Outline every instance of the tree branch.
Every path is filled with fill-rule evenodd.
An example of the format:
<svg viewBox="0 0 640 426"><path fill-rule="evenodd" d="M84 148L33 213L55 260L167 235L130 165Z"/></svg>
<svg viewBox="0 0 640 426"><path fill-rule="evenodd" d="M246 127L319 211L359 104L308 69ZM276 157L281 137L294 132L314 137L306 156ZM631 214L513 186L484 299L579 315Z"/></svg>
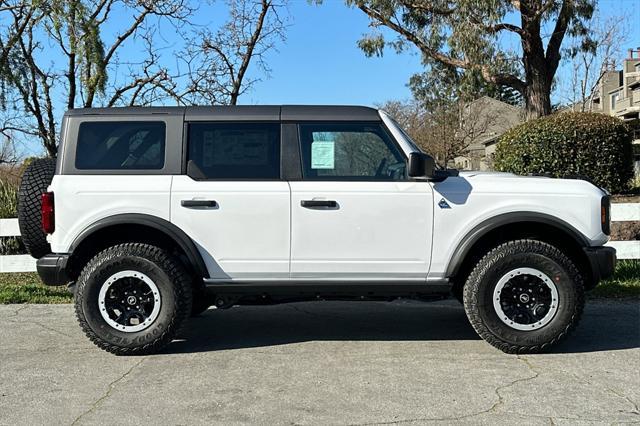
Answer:
<svg viewBox="0 0 640 426"><path fill-rule="evenodd" d="M242 58L242 61L238 71L237 77L233 83L233 89L231 95L231 105L235 105L239 96L243 79L251 61L255 47L261 37L261 32L263 28L266 15L271 7L271 2L267 0L261 0L261 10L252 35L247 45L247 49Z"/></svg>
<svg viewBox="0 0 640 426"><path fill-rule="evenodd" d="M519 92L524 94L525 83L516 76L511 74L501 73L494 73L488 65L473 63L466 59L460 59L454 58L432 48L423 40L417 35L389 18L381 13L363 4L357 6L368 15L382 24L395 31L418 47L423 54L445 65L457 68L468 69L476 68L480 70L483 77L486 81L497 84L510 86Z"/></svg>
<svg viewBox="0 0 640 426"><path fill-rule="evenodd" d="M524 30L521 28L515 25L507 23L497 23L499 24L484 26L484 27L487 32L494 34L498 32L506 30L517 34L524 37Z"/></svg>

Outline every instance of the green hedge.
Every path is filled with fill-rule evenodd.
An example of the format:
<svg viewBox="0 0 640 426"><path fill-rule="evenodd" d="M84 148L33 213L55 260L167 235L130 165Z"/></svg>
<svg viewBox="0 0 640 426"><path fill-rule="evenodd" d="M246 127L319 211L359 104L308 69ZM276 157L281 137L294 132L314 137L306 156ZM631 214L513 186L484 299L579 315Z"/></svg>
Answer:
<svg viewBox="0 0 640 426"><path fill-rule="evenodd" d="M613 193L618 193L626 191L633 176L631 133L629 126L617 118L597 113L575 113L560 113L529 121L513 128L504 134L497 145L494 159L496 170L511 172L518 174L547 173L555 177L567 177L584 176Z"/></svg>

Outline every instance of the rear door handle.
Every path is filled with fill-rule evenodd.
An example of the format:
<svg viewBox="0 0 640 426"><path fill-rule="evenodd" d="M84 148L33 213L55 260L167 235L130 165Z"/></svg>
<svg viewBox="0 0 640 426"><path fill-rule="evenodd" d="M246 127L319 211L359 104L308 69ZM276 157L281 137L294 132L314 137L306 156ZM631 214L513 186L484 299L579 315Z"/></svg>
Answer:
<svg viewBox="0 0 640 426"><path fill-rule="evenodd" d="M202 207L207 208L215 208L219 206L215 200L181 200L181 207L192 208Z"/></svg>
<svg viewBox="0 0 640 426"><path fill-rule="evenodd" d="M301 200L301 206L307 208L316 208L320 207L337 208L338 205L336 201L332 200Z"/></svg>

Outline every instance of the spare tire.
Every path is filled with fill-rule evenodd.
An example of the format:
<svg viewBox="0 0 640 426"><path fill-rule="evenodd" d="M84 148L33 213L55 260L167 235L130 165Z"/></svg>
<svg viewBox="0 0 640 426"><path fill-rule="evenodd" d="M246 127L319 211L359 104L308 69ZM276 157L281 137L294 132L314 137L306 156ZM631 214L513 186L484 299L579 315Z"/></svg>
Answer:
<svg viewBox="0 0 640 426"><path fill-rule="evenodd" d="M50 246L46 239L46 235L42 230L41 207L43 193L47 192L47 189L50 184L55 173L56 159L53 158L36 159L27 167L23 174L18 195L18 213L19 227L24 245L32 256L37 259L51 252Z"/></svg>

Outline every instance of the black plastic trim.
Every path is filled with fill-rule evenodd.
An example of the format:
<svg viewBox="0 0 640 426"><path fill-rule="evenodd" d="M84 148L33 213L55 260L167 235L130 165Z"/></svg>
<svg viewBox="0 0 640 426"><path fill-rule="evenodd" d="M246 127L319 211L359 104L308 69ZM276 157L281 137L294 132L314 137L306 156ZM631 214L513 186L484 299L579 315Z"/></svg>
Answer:
<svg viewBox="0 0 640 426"><path fill-rule="evenodd" d="M358 296L359 295L384 295L400 297L411 294L434 294L445 295L450 293L451 285L448 280L444 280L436 282L403 283L393 282L372 282L368 281L348 282L337 281L329 282L320 280L314 281L298 281L294 280L282 282L249 282L229 283L209 282L205 281L205 285L212 293L219 294L250 295L268 294L273 295L289 295L312 294L324 295L335 294Z"/></svg>
<svg viewBox="0 0 640 426"><path fill-rule="evenodd" d="M37 260L36 267L38 274L45 285L54 286L64 285L70 281L67 270L67 265L69 258L69 254L48 254Z"/></svg>
<svg viewBox="0 0 640 426"><path fill-rule="evenodd" d="M588 290L596 286L600 280L606 279L612 276L615 270L615 266L617 261L615 248L607 247L600 246L598 247L589 247L583 248L590 264L592 273L592 284Z"/></svg>
<svg viewBox="0 0 640 426"><path fill-rule="evenodd" d="M112 226L121 225L143 225L148 226L162 232L174 241L185 253L189 261L197 273L204 278L209 278L209 274L205 263L200 253L191 239L187 234L175 225L163 219L148 214L121 214L108 217L100 220L87 227L79 234L71 245L70 251L72 252L87 238L99 230Z"/></svg>
<svg viewBox="0 0 640 426"><path fill-rule="evenodd" d="M298 141L298 128L297 124L289 123L283 123L281 126L281 178L288 181L293 180L302 180L302 168L301 159Z"/></svg>
<svg viewBox="0 0 640 426"><path fill-rule="evenodd" d="M455 276L473 245L489 232L505 225L521 222L535 222L553 226L568 233L582 247L587 247L589 243L588 239L571 225L558 218L548 215L536 212L514 212L500 215L493 217L478 225L465 235L461 242L458 245L446 268L446 277L451 277Z"/></svg>

